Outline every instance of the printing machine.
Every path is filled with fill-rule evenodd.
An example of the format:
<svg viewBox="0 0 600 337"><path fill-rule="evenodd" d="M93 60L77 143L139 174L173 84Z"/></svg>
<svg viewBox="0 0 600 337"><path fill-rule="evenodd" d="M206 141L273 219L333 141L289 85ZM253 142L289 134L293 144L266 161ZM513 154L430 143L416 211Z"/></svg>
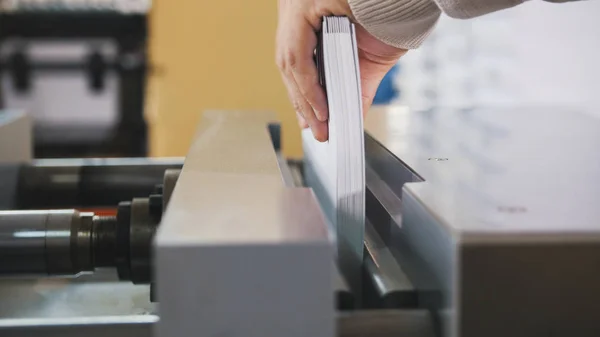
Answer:
<svg viewBox="0 0 600 337"><path fill-rule="evenodd" d="M150 183L144 196L130 189L118 206L116 218L106 218L87 212L61 210L13 210L0 212L0 275L10 277L0 281L0 336L251 336L437 336L441 337L550 336L600 336L600 172L600 122L583 114L554 108L480 109L413 111L398 106L371 110L365 122L366 221L362 287L351 290L336 262L335 244L316 197L318 186L303 186L302 176L310 176L311 167L283 160L279 152L279 129L273 114L230 111L207 111L182 167L164 167L166 174ZM83 181L80 169L71 169L70 174L54 176L50 181ZM127 184L136 177L130 174L115 180ZM76 184L80 194L90 185ZM145 168L138 166L134 171L144 176ZM79 207L71 197L71 207Z"/></svg>

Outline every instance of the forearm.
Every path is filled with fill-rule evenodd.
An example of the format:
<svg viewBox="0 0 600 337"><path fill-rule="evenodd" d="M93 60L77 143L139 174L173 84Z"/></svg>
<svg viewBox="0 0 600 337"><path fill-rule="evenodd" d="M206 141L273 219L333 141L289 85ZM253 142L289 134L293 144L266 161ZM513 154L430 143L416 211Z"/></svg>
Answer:
<svg viewBox="0 0 600 337"><path fill-rule="evenodd" d="M366 30L380 40L395 47L406 49L412 49L417 48L433 29L442 12L451 17L465 19L479 16L520 4L524 0L348 0L354 17Z"/></svg>
<svg viewBox="0 0 600 337"><path fill-rule="evenodd" d="M367 30L371 34L383 42L398 48L407 49L413 49L418 47L431 31L435 25L442 11L433 0L348 0L355 20Z"/></svg>

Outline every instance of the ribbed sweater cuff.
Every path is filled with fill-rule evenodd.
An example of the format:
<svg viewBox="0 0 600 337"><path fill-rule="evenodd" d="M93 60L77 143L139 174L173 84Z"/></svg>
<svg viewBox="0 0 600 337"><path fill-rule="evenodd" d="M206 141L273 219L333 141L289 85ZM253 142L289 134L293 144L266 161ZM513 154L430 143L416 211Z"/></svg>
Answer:
<svg viewBox="0 0 600 337"><path fill-rule="evenodd" d="M497 11L516 6L524 2L524 0L497 0L493 1L487 0L435 0L440 9L447 15L453 18L462 19L467 19L477 17Z"/></svg>
<svg viewBox="0 0 600 337"><path fill-rule="evenodd" d="M423 41L430 33L434 27L441 13L439 8L433 0L349 0L350 7L356 20L371 34L381 41L387 44L398 48L409 49L414 49L420 46Z"/></svg>

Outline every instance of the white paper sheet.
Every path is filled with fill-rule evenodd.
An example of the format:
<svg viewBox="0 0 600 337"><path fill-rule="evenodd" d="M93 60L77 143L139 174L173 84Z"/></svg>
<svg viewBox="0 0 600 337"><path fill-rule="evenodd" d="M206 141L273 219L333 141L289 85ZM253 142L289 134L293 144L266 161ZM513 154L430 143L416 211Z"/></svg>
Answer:
<svg viewBox="0 0 600 337"><path fill-rule="evenodd" d="M333 232L333 238L337 243L337 250L340 269L353 289L360 289L361 268L363 259L365 213L365 171L364 140L359 66L354 26L346 17L326 17L323 21L320 44L318 52L319 64L324 79L329 111L329 140L323 144L315 140L310 130L304 130L302 135L307 169L307 181L314 190L329 221Z"/></svg>

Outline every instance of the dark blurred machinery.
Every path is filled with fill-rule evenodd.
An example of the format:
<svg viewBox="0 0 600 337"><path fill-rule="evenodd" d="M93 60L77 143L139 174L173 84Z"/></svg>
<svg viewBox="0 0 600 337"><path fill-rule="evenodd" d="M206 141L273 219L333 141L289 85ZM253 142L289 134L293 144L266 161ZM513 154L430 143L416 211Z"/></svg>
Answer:
<svg viewBox="0 0 600 337"><path fill-rule="evenodd" d="M119 280L130 281L134 284L150 284L152 280L150 255L152 238L174 187L183 162L181 158L164 158L160 159L140 158L52 159L32 160L28 151L18 157L14 151L8 151L3 145L1 149L0 175L0 277L74 277L92 273L98 269L114 269ZM20 150L30 147L27 116L21 113L4 111L0 123L0 135L13 136L10 148Z"/></svg>
<svg viewBox="0 0 600 337"><path fill-rule="evenodd" d="M0 194L0 210L18 209L23 210L76 207L80 209L101 209L114 208L119 202L137 197L147 196L153 193L155 184L162 181L165 170L176 167L181 167L183 159L177 158L154 159L148 158L97 158L95 159L38 159L26 164L16 163L8 163L0 164L0 174L4 177Z"/></svg>
<svg viewBox="0 0 600 337"><path fill-rule="evenodd" d="M365 124L366 196L365 250L362 289L350 289L338 267L334 241L316 197L319 179L308 162L304 166L283 160L279 151L279 130L270 114L216 111L205 114L197 137L181 167L151 167L144 196L141 188L124 189L114 218L68 208L67 202L52 206L63 210L10 210L0 212L0 273L7 278L0 281L0 336L189 336L191 330L199 336L421 336L426 337L533 336L597 336L600 328L596 307L600 299L600 234L597 184L600 180L596 145L600 139L600 122L573 112L548 109L481 110L440 110L415 113L402 108L372 111ZM113 179L109 169L102 179L128 186L134 171L144 176L142 164L133 170L112 171L126 179ZM105 192L110 195L119 184L106 184ZM306 177L311 186L305 188L298 177ZM109 198L85 203L108 203ZM48 180L61 181L59 174ZM78 278L56 278L78 274Z"/></svg>
<svg viewBox="0 0 600 337"><path fill-rule="evenodd" d="M152 277L150 255L152 239L169 196L173 189L179 173L179 169L165 169L166 164L163 168L164 176L164 183L155 185L153 193L145 198L135 197L129 201L123 201L118 204L115 216L100 216L90 212L82 212L75 209L23 210L0 211L0 255L3 259L0 263L0 275L23 276L76 276L80 274L92 272L99 268L116 268L120 280L127 280L139 285L151 283ZM106 192L120 195L124 198L131 192L139 192L135 189L126 190L122 188L112 191L106 185ZM149 164L149 172L154 168Z"/></svg>
<svg viewBox="0 0 600 337"><path fill-rule="evenodd" d="M144 116L145 87L148 68L146 51L147 43L147 13L150 7L150 1L105 1L29 1L25 0L9 1L0 1L0 77L9 78L8 86L22 102L17 104L26 104L34 95L51 96L43 101L42 112L45 120L37 120L34 124L35 156L40 158L109 156L118 157L142 157L146 155L147 128ZM44 93L39 82L41 78L51 78L63 78L67 76L79 76L85 80L79 85L86 87L91 94L89 100L76 105L79 109L76 124L71 117L48 116L50 107L46 100L51 98L59 101L73 94L67 85L62 91ZM41 56L33 55L32 49L40 43L51 45L55 43L71 43L66 47L60 47L58 51L83 48L87 51L77 57L57 56L55 51L46 52ZM117 77L115 104L103 104L100 111L89 105L98 100L98 95L113 88L108 88L108 77ZM0 84L0 108L7 103L6 93L2 94ZM107 115L106 119L114 122L99 123L97 115ZM56 114L63 113L66 108L60 109ZM41 110L34 103L32 109ZM23 105L11 108L24 109ZM116 50L108 53L107 48ZM117 117L109 117L114 113Z"/></svg>

